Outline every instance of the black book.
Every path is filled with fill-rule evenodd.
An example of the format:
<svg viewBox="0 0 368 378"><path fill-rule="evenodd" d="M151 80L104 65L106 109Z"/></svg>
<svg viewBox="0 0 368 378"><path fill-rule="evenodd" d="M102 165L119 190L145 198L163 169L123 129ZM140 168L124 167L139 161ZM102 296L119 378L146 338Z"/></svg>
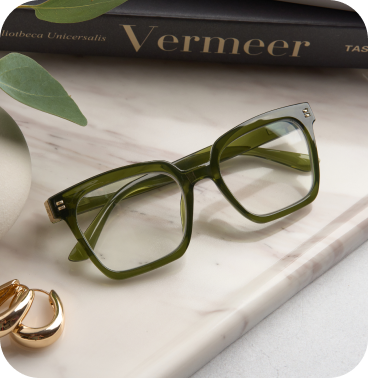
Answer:
<svg viewBox="0 0 368 378"><path fill-rule="evenodd" d="M61 53L66 54L115 56L236 63L304 66L318 66L368 68L368 41L365 26L359 15L353 12L268 0L130 0L106 14L89 21L73 24L54 24L37 19L32 9L16 9L10 14L3 27L0 40L0 49L8 51Z"/></svg>

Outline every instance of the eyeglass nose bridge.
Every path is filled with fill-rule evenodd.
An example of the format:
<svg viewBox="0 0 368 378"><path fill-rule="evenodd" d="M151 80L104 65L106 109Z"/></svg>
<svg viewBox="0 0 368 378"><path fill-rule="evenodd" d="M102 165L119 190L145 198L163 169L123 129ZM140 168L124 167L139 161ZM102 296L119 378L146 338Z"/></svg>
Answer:
<svg viewBox="0 0 368 378"><path fill-rule="evenodd" d="M212 176L211 168L210 166L210 162L207 162L207 163L197 167L185 173L191 184L194 185L199 181L204 179L207 178L211 178Z"/></svg>

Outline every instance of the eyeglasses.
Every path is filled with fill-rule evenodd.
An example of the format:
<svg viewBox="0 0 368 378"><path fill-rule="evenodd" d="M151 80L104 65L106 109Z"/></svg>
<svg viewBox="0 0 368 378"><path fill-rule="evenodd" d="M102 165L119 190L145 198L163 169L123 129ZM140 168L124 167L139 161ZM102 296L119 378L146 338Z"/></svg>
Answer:
<svg viewBox="0 0 368 378"><path fill-rule="evenodd" d="M78 242L68 257L72 261L91 260L102 273L113 279L125 279L156 269L181 257L188 247L191 238L193 221L193 188L196 183L206 178L211 179L229 202L239 213L253 222L265 223L287 215L311 203L317 196L319 184L319 163L313 128L314 116L308 103L302 103L270 111L244 122L221 136L213 145L171 163L164 161L154 161L135 164L115 169L93 177L69 188L49 198L44 204L52 223L65 220Z"/></svg>

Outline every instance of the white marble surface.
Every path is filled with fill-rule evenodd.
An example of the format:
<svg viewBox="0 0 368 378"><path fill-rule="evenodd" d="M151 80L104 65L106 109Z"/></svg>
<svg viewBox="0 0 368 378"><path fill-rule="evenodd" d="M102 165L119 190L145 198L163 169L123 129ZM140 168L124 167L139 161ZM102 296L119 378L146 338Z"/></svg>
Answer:
<svg viewBox="0 0 368 378"><path fill-rule="evenodd" d="M29 201L14 227L1 241L2 261L0 271L3 282L16 277L30 286L56 290L63 300L68 318L63 338L51 348L37 352L20 349L5 338L1 343L6 357L17 370L34 377L99 377L103 375L114 377L188 377L227 346L305 286L352 251L368 237L368 178L363 174L368 155L367 109L368 75L366 70L297 69L277 67L254 67L172 62L32 55L63 83L89 119L89 126L82 128L22 106L0 93L1 104L17 121L26 137L33 161L33 180ZM100 172L134 162L157 159L174 160L208 145L230 128L251 117L274 108L305 101L309 102L316 117L315 130L321 163L321 189L318 197L312 205L271 224L257 225L241 217L227 202L210 181L201 182L195 189L194 231L190 246L184 257L176 262L151 273L125 281L113 281L106 278L89 262L71 263L66 259L75 242L65 223L50 225L43 207L44 200L62 189Z"/></svg>

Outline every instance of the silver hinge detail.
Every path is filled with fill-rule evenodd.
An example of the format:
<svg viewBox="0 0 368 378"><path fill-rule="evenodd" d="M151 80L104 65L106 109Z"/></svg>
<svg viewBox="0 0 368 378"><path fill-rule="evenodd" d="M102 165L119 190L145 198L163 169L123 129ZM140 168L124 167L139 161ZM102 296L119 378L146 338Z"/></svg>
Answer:
<svg viewBox="0 0 368 378"><path fill-rule="evenodd" d="M307 118L311 116L310 112L309 114L309 109L307 108L303 109L302 111L306 119Z"/></svg>

